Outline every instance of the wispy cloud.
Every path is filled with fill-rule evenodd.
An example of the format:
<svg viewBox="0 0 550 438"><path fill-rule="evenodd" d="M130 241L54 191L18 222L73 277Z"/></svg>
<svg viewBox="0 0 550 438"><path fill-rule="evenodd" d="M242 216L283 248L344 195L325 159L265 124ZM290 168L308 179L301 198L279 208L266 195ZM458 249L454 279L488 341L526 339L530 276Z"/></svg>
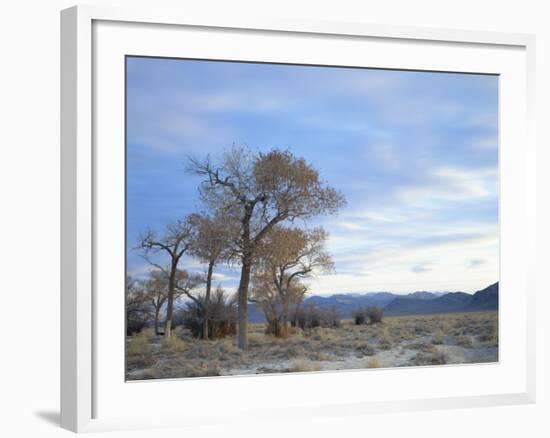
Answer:
<svg viewBox="0 0 550 438"><path fill-rule="evenodd" d="M411 271L415 273L422 273L430 271L434 270L433 269L433 263L431 262L423 262L418 264L417 264L411 268Z"/></svg>
<svg viewBox="0 0 550 438"><path fill-rule="evenodd" d="M480 259L473 259L469 261L468 266L471 268L476 268L482 266L486 264L486 260Z"/></svg>

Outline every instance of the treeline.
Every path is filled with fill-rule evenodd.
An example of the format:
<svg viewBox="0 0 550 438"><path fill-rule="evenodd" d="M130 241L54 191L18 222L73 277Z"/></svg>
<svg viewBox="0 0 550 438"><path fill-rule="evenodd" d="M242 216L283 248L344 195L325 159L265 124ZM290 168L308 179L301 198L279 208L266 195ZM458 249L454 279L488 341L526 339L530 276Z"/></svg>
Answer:
<svg viewBox="0 0 550 438"><path fill-rule="evenodd" d="M189 158L187 171L201 179L198 187L200 210L168 225L162 234L149 229L143 233L136 248L153 267L148 279L138 281L128 278L127 283L127 332L137 330L148 308L157 333L170 337L176 324L185 325L196 337L211 338L238 332L238 347L246 351L248 347L248 303L252 302L264 312L267 322L267 331L277 336L287 336L290 324L304 327L314 324L329 324L330 317L326 315L322 318L312 315L312 309L300 309L303 299L308 290L306 280L316 273L333 271L333 261L324 247L329 235L320 227L311 229L296 226L316 216L336 213L345 203L344 196L326 183L309 163L285 150L273 149L265 153L253 153L246 148L234 146L216 160ZM240 267L239 285L235 297L228 297L220 286L213 293L214 270L222 264ZM184 256L193 257L204 265L205 274L191 274L181 266ZM175 303L184 297L187 305L180 311L176 311Z"/></svg>
<svg viewBox="0 0 550 438"><path fill-rule="evenodd" d="M236 333L237 315L237 307L234 297L230 297L219 285L212 294L208 304L208 319L204 318L206 305L204 293L196 293L196 300L189 300L182 306L174 311L173 320L173 326L181 326L190 330L194 337L215 339ZM128 336L141 332L144 328L152 326L156 335L165 335L166 323L165 305L167 298L168 286L164 272L158 270L151 270L147 280L138 280L127 277L126 304L127 319L126 326L126 332ZM204 276L197 275L193 281L197 286L204 285ZM178 293L174 297L175 302L180 301L184 294ZM205 331L205 321L207 322Z"/></svg>
<svg viewBox="0 0 550 438"><path fill-rule="evenodd" d="M193 337L214 339L236 334L237 322L237 304L235 295L231 297L218 285L209 302L208 320L204 318L205 312L205 294L197 294L196 301L188 301L179 309L174 312L173 326L181 326L189 330ZM133 335L152 324L156 335L164 334L164 325L160 323L162 307L166 300L167 282L159 281L162 276L162 271L154 270L150 274L151 278L145 281L127 278L127 335ZM330 328L341 328L341 315L335 305L324 310L312 303L302 306L303 295L298 295L289 307L290 326L308 331L317 327ZM283 334L282 325L284 311L280 300L274 299L270 301L263 301L256 305L262 309L266 318L266 333L281 337L289 333ZM375 324L382 322L384 312L381 307L375 305L356 308L352 313L352 319L356 325ZM204 284L204 278L195 284ZM176 294L176 301L180 299L181 294ZM207 321L207 331L203 330Z"/></svg>

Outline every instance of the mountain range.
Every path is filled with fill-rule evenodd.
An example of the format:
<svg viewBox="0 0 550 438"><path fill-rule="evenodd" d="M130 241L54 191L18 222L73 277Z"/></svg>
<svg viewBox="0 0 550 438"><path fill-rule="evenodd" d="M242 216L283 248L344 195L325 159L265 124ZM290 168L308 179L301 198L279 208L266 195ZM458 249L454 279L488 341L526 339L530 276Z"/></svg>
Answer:
<svg viewBox="0 0 550 438"><path fill-rule="evenodd" d="M404 295L388 292L354 293L343 293L326 296L313 295L304 300L303 307L312 304L321 309L327 309L336 308L342 319L351 318L352 311L359 307L376 305L382 307L385 315L391 316L467 312L472 312L498 309L499 284L497 282L472 294L461 292L436 292L418 291ZM249 321L254 322L264 322L264 315L253 305L249 305Z"/></svg>

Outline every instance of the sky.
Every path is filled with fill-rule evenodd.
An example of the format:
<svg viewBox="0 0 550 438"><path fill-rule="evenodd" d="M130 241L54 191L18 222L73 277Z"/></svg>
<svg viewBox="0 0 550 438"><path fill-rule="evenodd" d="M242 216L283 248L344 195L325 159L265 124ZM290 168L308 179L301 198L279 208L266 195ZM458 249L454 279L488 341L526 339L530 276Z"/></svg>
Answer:
<svg viewBox="0 0 550 438"><path fill-rule="evenodd" d="M274 148L287 149L316 168L329 185L343 192L348 203L337 215L316 218L304 225L325 227L330 236L326 246L336 264L334 274L318 274L309 281L311 293L321 295L383 291L405 293L421 290L474 292L498 281L499 261L498 208L498 76L486 75L247 63L155 58L127 57L127 273L140 278L151 268L135 249L140 233L149 227L161 233L167 223L201 209L197 191L201 178L186 172L186 157L218 156L234 144L245 145L255 152ZM236 290L240 269L220 266L213 279L229 291ZM185 256L180 267L193 272L204 272L204 265Z"/></svg>

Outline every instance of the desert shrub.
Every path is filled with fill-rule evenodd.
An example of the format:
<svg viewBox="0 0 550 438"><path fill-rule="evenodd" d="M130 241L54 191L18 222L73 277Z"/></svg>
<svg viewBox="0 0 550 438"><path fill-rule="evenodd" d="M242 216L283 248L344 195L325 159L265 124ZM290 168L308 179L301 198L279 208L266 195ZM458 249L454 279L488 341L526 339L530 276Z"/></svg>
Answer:
<svg viewBox="0 0 550 438"><path fill-rule="evenodd" d="M330 354L320 351L316 351L309 353L309 358L313 360L320 361L328 361L332 360L332 356Z"/></svg>
<svg viewBox="0 0 550 438"><path fill-rule="evenodd" d="M300 328L303 330L314 328L320 326L320 313L318 308L315 305L311 304L296 312L295 323Z"/></svg>
<svg viewBox="0 0 550 438"><path fill-rule="evenodd" d="M201 337L202 333L203 315L203 309L202 304L192 301L187 303L184 309L178 312L176 319L182 326L190 331L192 336L196 338Z"/></svg>
<svg viewBox="0 0 550 438"><path fill-rule="evenodd" d="M336 335L333 330L325 327L315 327L312 331L312 339L316 341L320 341L323 343L336 342L340 340L339 336Z"/></svg>
<svg viewBox="0 0 550 438"><path fill-rule="evenodd" d="M438 352L437 347L430 343L420 342L416 342L418 343L411 343L405 346L405 348L412 350L417 350L423 353L434 353Z"/></svg>
<svg viewBox="0 0 550 438"><path fill-rule="evenodd" d="M456 341L458 345L463 347L466 348L472 348L473 346L473 344L470 336L465 335L461 335L456 337Z"/></svg>
<svg viewBox="0 0 550 438"><path fill-rule="evenodd" d="M335 306L321 312L321 318L320 325L323 327L333 328L337 328L341 327L341 320L340 315L338 311Z"/></svg>
<svg viewBox="0 0 550 438"><path fill-rule="evenodd" d="M266 314L266 319L267 319L265 327L264 333L268 335L273 335L277 337L286 337L289 333L284 331L282 321L281 322L282 315L278 315L271 317Z"/></svg>
<svg viewBox="0 0 550 438"><path fill-rule="evenodd" d="M127 355L132 356L139 356L148 354L150 351L150 347L148 338L140 333L132 336L127 345Z"/></svg>
<svg viewBox="0 0 550 438"><path fill-rule="evenodd" d="M478 336L478 340L485 343L489 345L496 346L498 345L498 322L493 322L488 327L484 328L483 332Z"/></svg>
<svg viewBox="0 0 550 438"><path fill-rule="evenodd" d="M135 318L135 315L129 315L127 319L126 329L126 333L128 337L134 334L142 332L140 331L145 328L147 324L147 321L141 318Z"/></svg>
<svg viewBox="0 0 550 438"><path fill-rule="evenodd" d="M371 346L367 344L365 344L357 347L356 348L356 352L357 350L358 354L369 356L373 356L375 353L375 349Z"/></svg>
<svg viewBox="0 0 550 438"><path fill-rule="evenodd" d="M379 326L376 331L375 334L375 338L377 339L378 343L378 347L384 350L388 350L392 348L392 340L390 336L388 328L385 326Z"/></svg>
<svg viewBox="0 0 550 438"><path fill-rule="evenodd" d="M291 345L287 350L288 353L290 357L300 357L305 355L306 354L306 350L302 346L298 345Z"/></svg>
<svg viewBox="0 0 550 438"><path fill-rule="evenodd" d="M318 309L315 305L311 304L297 312L295 319L297 326L303 330L310 330L318 327L329 328L337 328L341 327L341 317L338 311L334 306L327 309Z"/></svg>
<svg viewBox="0 0 550 438"><path fill-rule="evenodd" d="M413 360L413 364L418 366L427 365L441 365L447 363L447 356L443 352L437 351L436 352L430 353L419 352Z"/></svg>
<svg viewBox="0 0 550 438"><path fill-rule="evenodd" d="M394 337L395 338L399 340L404 341L411 340L415 338L415 335L409 326L402 326L404 327L399 327L399 328L392 332Z"/></svg>
<svg viewBox="0 0 550 438"><path fill-rule="evenodd" d="M151 339L155 336L155 332L154 328L150 327L146 327L141 330L140 335L150 340Z"/></svg>
<svg viewBox="0 0 550 438"><path fill-rule="evenodd" d="M380 368L381 366L379 359L375 356L368 360L367 365L368 368Z"/></svg>
<svg viewBox="0 0 550 438"><path fill-rule="evenodd" d="M431 341L433 345L439 345L443 343L444 335L440 328L433 333Z"/></svg>
<svg viewBox="0 0 550 438"><path fill-rule="evenodd" d="M248 342L250 347L261 347L266 345L270 342L269 341L274 339L272 336L266 335L262 333L249 333L248 338Z"/></svg>
<svg viewBox="0 0 550 438"><path fill-rule="evenodd" d="M364 324L367 320L367 316L364 308L356 308L352 313L352 317L354 321L355 325L360 325Z"/></svg>
<svg viewBox="0 0 550 438"><path fill-rule="evenodd" d="M184 351L186 346L184 341L176 335L173 335L169 337L164 336L161 341L161 350L165 352L180 352Z"/></svg>
<svg viewBox="0 0 550 438"><path fill-rule="evenodd" d="M295 358L292 362L289 368L289 372L300 372L317 371L321 368L318 365L309 360L305 358Z"/></svg>
<svg viewBox="0 0 550 438"><path fill-rule="evenodd" d="M378 347L383 350L388 350L392 348L392 343L388 336L384 335L379 338Z"/></svg>
<svg viewBox="0 0 550 438"><path fill-rule="evenodd" d="M256 308L263 312L266 322L264 326L264 333L268 335L272 335L276 337L288 337L291 333L291 329L296 326L296 313L288 322L291 324L284 325L284 316L282 304L278 301L268 300L261 300L256 302Z"/></svg>
<svg viewBox="0 0 550 438"><path fill-rule="evenodd" d="M220 340L219 347L221 352L224 353L230 353L234 352L236 347L235 346L230 338L226 338L221 341Z"/></svg>
<svg viewBox="0 0 550 438"><path fill-rule="evenodd" d="M368 317L370 324L374 324L381 323L383 318L383 309L379 306L369 306L365 308L365 313L366 317Z"/></svg>
<svg viewBox="0 0 550 438"><path fill-rule="evenodd" d="M419 336L423 336L428 335L430 334L430 330L426 323L426 321L417 321L414 325L414 333Z"/></svg>
<svg viewBox="0 0 550 438"><path fill-rule="evenodd" d="M218 288L211 297L210 302L208 324L208 334L210 339L222 338L226 336L236 334L237 320L237 313L236 304L234 298L227 298L223 289ZM205 299L204 295L200 295L197 300L188 302L182 312L180 318L184 327L190 330L193 337L203 337L203 328Z"/></svg>
<svg viewBox="0 0 550 438"><path fill-rule="evenodd" d="M296 327L292 326L287 328L287 333L289 336L300 335L301 333L301 331Z"/></svg>
<svg viewBox="0 0 550 438"><path fill-rule="evenodd" d="M186 377L197 377L220 376L220 365L218 361L214 360L215 361L208 362L204 361L187 363L183 368L183 372Z"/></svg>

